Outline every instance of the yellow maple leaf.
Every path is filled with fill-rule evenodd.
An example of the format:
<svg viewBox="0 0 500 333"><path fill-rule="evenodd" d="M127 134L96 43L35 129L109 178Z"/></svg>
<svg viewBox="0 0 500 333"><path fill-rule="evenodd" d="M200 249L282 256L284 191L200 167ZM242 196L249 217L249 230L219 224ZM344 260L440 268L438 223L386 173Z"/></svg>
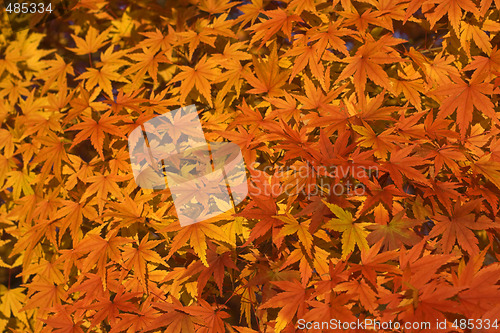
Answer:
<svg viewBox="0 0 500 333"><path fill-rule="evenodd" d="M90 27L85 38L85 39L79 37L75 35L72 36L76 44L76 48L67 48L74 52L78 55L83 55L92 53L97 51L103 46L107 44L106 40L109 38L109 29L105 30L100 34L98 34L98 30L92 27Z"/></svg>
<svg viewBox="0 0 500 333"><path fill-rule="evenodd" d="M26 298L26 294L24 292L26 288L17 288L7 289L2 285L0 285L0 293L2 294L0 297L0 312L4 314L8 318L12 316L16 316L21 308Z"/></svg>
<svg viewBox="0 0 500 333"><path fill-rule="evenodd" d="M300 242L304 247L309 257L312 257L311 253L313 237L309 231L310 220L303 223L299 223L292 215L287 212L285 216L274 216L285 223L284 227L280 231L280 235L284 236L294 234L296 233Z"/></svg>
<svg viewBox="0 0 500 333"><path fill-rule="evenodd" d="M328 207L338 218L334 218L328 221L325 227L337 231L342 232L342 259L345 259L354 249L356 244L360 250L365 250L369 249L368 243L366 239L369 233L365 228L367 226L371 223L354 223L353 217L351 213L344 210L337 205L324 202Z"/></svg>

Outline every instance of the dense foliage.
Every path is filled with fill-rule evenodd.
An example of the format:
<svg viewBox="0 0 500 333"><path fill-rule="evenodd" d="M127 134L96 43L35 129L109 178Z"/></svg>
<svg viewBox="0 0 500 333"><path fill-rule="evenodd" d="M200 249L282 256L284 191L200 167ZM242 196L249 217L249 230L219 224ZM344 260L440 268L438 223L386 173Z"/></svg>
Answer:
<svg viewBox="0 0 500 333"><path fill-rule="evenodd" d="M315 321L371 319L402 322L449 320L448 331L455 319L500 319L499 208L500 184L500 87L500 0L488 0L282 0L220 0L138 1L82 0L65 15L29 29L12 32L5 11L0 36L0 212L0 331L29 332L296 332L298 320ZM129 163L127 135L155 115L196 103L208 141L235 141L242 150L249 176L249 196L243 203L217 218L185 227L178 225L169 190L145 190L136 186Z"/></svg>

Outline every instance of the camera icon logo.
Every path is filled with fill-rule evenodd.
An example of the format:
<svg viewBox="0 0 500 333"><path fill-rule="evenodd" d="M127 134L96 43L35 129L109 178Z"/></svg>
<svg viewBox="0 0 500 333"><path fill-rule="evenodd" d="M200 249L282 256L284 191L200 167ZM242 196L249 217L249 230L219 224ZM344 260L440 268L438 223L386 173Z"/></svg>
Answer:
<svg viewBox="0 0 500 333"><path fill-rule="evenodd" d="M195 105L190 105L155 117L132 131L128 138L130 160L135 180L138 186L144 189L170 189L174 204L181 226L185 226L206 220L226 212L244 200L248 193L246 171L240 148L236 144L229 142L207 142L204 135Z"/></svg>

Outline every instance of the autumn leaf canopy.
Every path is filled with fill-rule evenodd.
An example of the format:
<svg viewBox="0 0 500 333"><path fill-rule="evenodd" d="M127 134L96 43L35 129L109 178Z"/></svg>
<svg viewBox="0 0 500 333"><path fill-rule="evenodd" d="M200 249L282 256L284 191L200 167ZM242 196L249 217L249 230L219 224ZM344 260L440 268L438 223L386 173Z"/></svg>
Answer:
<svg viewBox="0 0 500 333"><path fill-rule="evenodd" d="M19 28L15 15L2 9L0 57L0 332L179 332L236 333L313 331L313 323L374 320L397 323L429 322L436 333L436 320L447 323L447 331L466 332L469 318L493 331L500 326L500 225L498 219L500 204L500 0L178 0L79 0L40 22ZM194 103L208 142L232 142L240 147L247 174L248 196L234 208L217 199L209 204L226 213L189 226L180 226L170 189L141 189L131 169L129 146L132 132L157 116ZM204 195L197 188L184 195ZM420 332L415 327L393 331ZM187 135L173 127L173 135ZM137 157L147 162L148 154Z"/></svg>

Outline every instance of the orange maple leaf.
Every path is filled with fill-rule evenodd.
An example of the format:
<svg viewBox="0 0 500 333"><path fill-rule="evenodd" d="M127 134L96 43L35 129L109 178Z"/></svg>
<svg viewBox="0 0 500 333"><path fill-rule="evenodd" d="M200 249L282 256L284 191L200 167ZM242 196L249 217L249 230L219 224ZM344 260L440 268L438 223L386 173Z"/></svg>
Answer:
<svg viewBox="0 0 500 333"><path fill-rule="evenodd" d="M485 95L494 94L493 85L489 83L479 81L480 77L474 77L468 83L459 78L456 78L455 84L442 87L437 89L432 92L433 96L448 95L441 104L438 118L443 119L456 111L456 121L458 124L462 140L464 139L467 130L472 120L474 108L476 108L495 122L500 125L500 121L497 116L492 101Z"/></svg>
<svg viewBox="0 0 500 333"><path fill-rule="evenodd" d="M428 185L429 183L428 179L419 171L412 167L415 166L424 165L429 163L422 158L414 155L408 156L415 147L416 146L409 146L395 151L391 153L390 161L383 162L383 170L387 171L398 188L403 189L403 176L420 183Z"/></svg>
<svg viewBox="0 0 500 333"><path fill-rule="evenodd" d="M250 85L255 88L248 90L248 93L257 94L267 94L267 96L272 97L279 96L283 94L281 87L285 84L288 77L288 71L284 70L280 71L280 67L278 65L278 58L276 45L274 45L266 62L261 58L253 57L253 63L256 76L248 71L244 72L243 76Z"/></svg>
<svg viewBox="0 0 500 333"><path fill-rule="evenodd" d="M170 82L181 81L180 86L181 93L180 96L181 101L184 101L186 97L194 86L205 98L211 107L212 106L211 85L210 81L214 81L219 74L219 70L215 68L216 64L212 59L208 59L205 54L194 67L184 66L178 66L183 71L173 77Z"/></svg>
<svg viewBox="0 0 500 333"><path fill-rule="evenodd" d="M74 125L67 129L67 131L76 130L81 130L74 139L70 149L79 143L89 138L90 136L91 143L98 152L102 160L104 160L103 149L103 145L105 133L113 134L121 138L125 137L121 130L116 126L112 124L124 118L121 116L110 116L111 111L109 111L102 115L98 121L88 117L83 117L84 121Z"/></svg>
<svg viewBox="0 0 500 333"><path fill-rule="evenodd" d="M496 226L485 216L481 216L478 220L472 212L481 203L482 199L477 199L463 204L459 201L457 201L450 217L441 215L433 217L436 224L428 235L431 237L442 235L441 243L443 244L443 253L450 253L456 241L466 251L472 256L479 254L478 240L472 230L484 230Z"/></svg>
<svg viewBox="0 0 500 333"><path fill-rule="evenodd" d="M392 90L387 72L383 69L381 65L391 63L404 61L397 53L390 49L389 45L396 45L402 42L398 40L387 36L376 41L371 37L357 50L354 56L345 58L342 61L347 63L347 65L337 79L336 83L348 78L353 77L354 85L358 94L358 98L361 102L365 100L364 96L367 79L368 77L376 84L389 90Z"/></svg>
<svg viewBox="0 0 500 333"><path fill-rule="evenodd" d="M274 296L261 306L263 308L281 308L278 314L275 330L280 331L287 326L287 324L291 322L296 314L300 319L304 315L306 308L308 297L311 292L296 280L294 281L272 281L270 282L284 291Z"/></svg>

